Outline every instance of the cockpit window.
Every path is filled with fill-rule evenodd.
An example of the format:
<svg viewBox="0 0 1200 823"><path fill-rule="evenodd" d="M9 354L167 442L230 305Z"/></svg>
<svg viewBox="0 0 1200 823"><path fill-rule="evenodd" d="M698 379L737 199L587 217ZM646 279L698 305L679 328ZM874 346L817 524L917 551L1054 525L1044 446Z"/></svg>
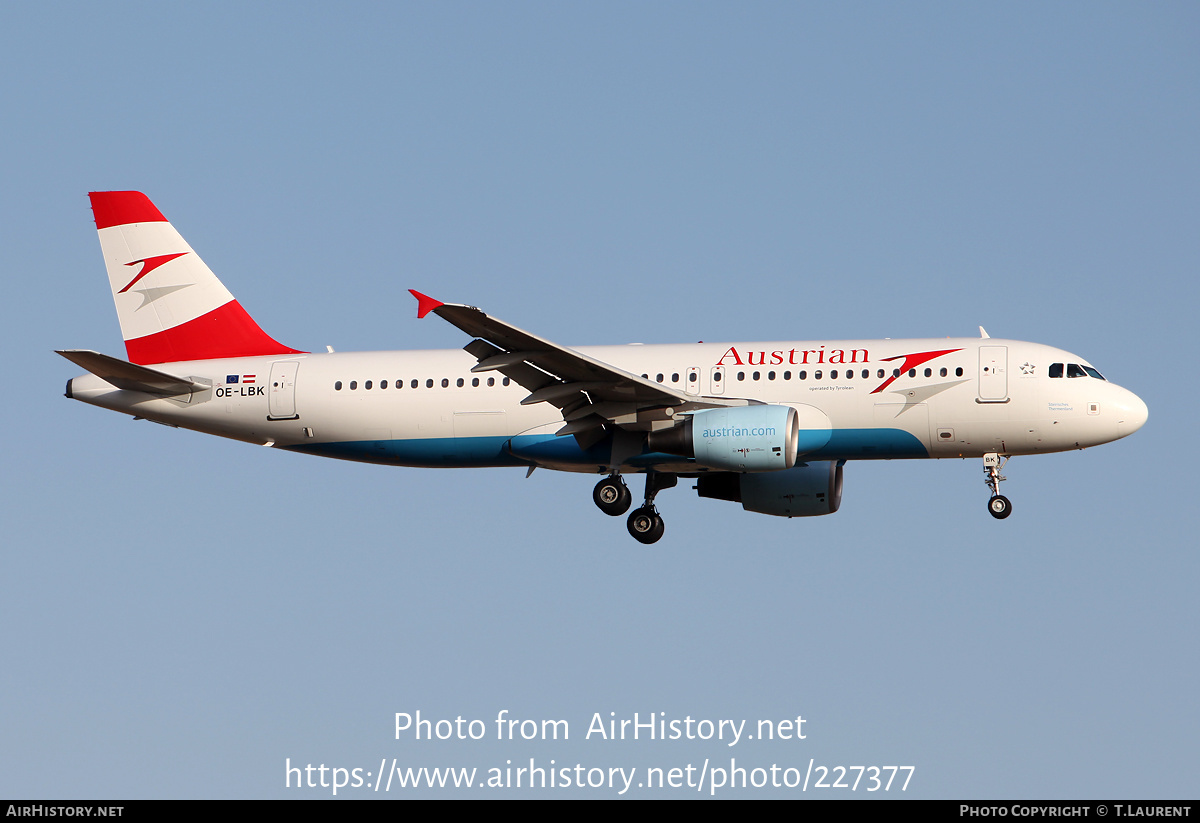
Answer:
<svg viewBox="0 0 1200 823"><path fill-rule="evenodd" d="M1106 380L1094 367L1080 364L1065 364L1066 372L1066 376L1070 378L1087 377L1092 377L1101 380ZM1060 378L1064 376L1064 363L1052 363L1048 369L1048 377L1053 378Z"/></svg>

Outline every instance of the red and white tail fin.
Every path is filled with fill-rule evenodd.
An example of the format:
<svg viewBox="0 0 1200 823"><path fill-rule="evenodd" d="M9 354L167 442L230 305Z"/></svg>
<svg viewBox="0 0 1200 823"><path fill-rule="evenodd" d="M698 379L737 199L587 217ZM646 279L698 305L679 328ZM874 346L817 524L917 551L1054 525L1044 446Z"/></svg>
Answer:
<svg viewBox="0 0 1200 823"><path fill-rule="evenodd" d="M143 365L180 361L300 353L275 341L262 330L147 197L139 192L94 192L89 195L129 361Z"/></svg>

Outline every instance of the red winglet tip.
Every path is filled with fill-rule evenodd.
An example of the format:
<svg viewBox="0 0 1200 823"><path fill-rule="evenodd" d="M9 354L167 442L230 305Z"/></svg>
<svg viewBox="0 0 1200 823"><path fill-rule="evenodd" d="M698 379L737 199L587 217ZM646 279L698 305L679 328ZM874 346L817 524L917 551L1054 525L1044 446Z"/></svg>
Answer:
<svg viewBox="0 0 1200 823"><path fill-rule="evenodd" d="M418 300L418 319L424 318L429 313L444 305L441 301L436 300L415 290L409 289L410 293Z"/></svg>

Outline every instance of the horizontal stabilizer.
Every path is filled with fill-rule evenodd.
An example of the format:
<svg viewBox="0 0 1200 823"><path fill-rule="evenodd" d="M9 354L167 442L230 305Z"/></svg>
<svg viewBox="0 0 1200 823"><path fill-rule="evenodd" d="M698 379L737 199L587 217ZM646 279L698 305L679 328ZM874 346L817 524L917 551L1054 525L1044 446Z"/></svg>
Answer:
<svg viewBox="0 0 1200 823"><path fill-rule="evenodd" d="M135 391L165 397L183 396L209 387L194 381L138 365L90 350L58 350L57 353L121 390Z"/></svg>

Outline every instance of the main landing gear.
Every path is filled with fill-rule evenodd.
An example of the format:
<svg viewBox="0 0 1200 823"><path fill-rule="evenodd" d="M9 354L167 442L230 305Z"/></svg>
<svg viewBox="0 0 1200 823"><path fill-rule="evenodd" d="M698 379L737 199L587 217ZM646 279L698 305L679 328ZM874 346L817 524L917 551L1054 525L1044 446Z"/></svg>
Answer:
<svg viewBox="0 0 1200 823"><path fill-rule="evenodd" d="M651 544L658 541L664 534L665 526L654 505L654 499L659 491L675 486L678 481L677 475L652 472L646 474L646 490L643 505L630 514L627 521L628 532L642 544ZM593 499L600 510L611 516L618 516L625 513L631 505L632 494L619 475L613 474L599 482L593 491Z"/></svg>
<svg viewBox="0 0 1200 823"><path fill-rule="evenodd" d="M984 454L984 471L987 476L985 481L992 491L992 496L988 502L988 510L995 519L1003 519L1008 517L1012 510L1012 503L1004 496L999 494L999 483L1006 479L1000 473L1000 469L1008 462L1008 456L1002 457L996 453Z"/></svg>
<svg viewBox="0 0 1200 823"><path fill-rule="evenodd" d="M610 516L621 516L629 509L632 499L631 492L618 474L613 474L599 482L594 489L593 496L594 501L601 511Z"/></svg>
<svg viewBox="0 0 1200 823"><path fill-rule="evenodd" d="M653 505L647 505L637 509L628 517L627 526L630 533L635 539L644 544L651 544L658 541L665 532L665 524Z"/></svg>

